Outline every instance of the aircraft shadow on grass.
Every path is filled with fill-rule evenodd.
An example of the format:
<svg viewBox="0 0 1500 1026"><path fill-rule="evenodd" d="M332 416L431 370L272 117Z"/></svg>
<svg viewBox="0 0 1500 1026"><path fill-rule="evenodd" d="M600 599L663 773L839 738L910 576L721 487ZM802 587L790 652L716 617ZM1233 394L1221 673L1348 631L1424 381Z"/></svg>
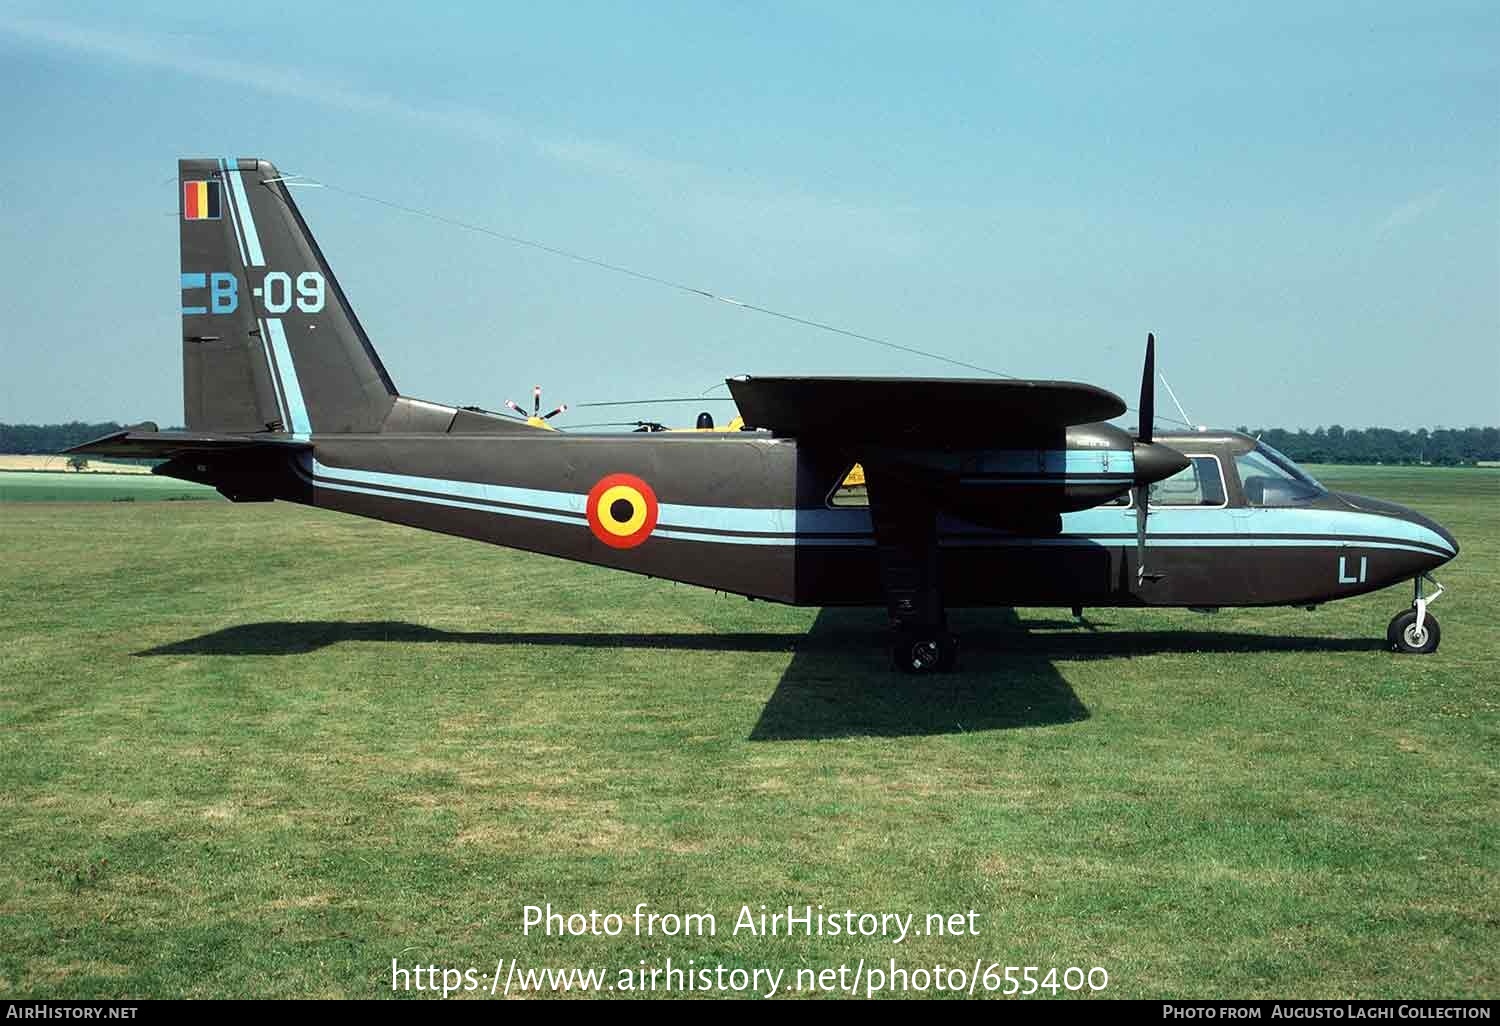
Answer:
<svg viewBox="0 0 1500 1026"><path fill-rule="evenodd" d="M887 659L884 611L865 609L823 609L800 645L750 735L752 740L820 739L847 736L912 736L1060 725L1085 720L1090 714L1057 666L1077 660L1116 659L1159 653L1224 653L1373 650L1384 646L1372 639L1336 639L1206 631L1101 632L1112 623L1095 619L1021 619L1010 609L951 610L949 623L961 639L959 673L911 677L892 672Z"/></svg>
<svg viewBox="0 0 1500 1026"><path fill-rule="evenodd" d="M748 737L753 740L819 739L852 736L915 736L1067 724L1087 719L1090 713L1057 668L1057 663L1164 653L1366 651L1384 647L1377 639L1341 639L1211 631L1107 632L1108 621L1059 619L1021 621L1012 610L955 611L952 624L963 640L960 673L913 678L891 672L885 653L884 612L878 609L823 609L808 632L658 633L451 631L400 621L323 621L246 623L141 651L138 656L300 655L342 642L428 643L658 649L668 651L793 653L791 661Z"/></svg>

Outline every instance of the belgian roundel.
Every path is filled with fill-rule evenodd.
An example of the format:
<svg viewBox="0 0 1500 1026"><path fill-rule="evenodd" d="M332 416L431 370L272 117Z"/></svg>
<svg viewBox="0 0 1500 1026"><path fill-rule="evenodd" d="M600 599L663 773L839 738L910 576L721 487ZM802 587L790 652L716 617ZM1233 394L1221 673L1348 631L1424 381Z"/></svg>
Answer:
<svg viewBox="0 0 1500 1026"><path fill-rule="evenodd" d="M589 526L595 537L605 544L618 549L634 548L644 542L656 526L658 514L658 503L655 493L645 481L630 474L611 474L601 479L591 490L587 499L586 510Z"/></svg>

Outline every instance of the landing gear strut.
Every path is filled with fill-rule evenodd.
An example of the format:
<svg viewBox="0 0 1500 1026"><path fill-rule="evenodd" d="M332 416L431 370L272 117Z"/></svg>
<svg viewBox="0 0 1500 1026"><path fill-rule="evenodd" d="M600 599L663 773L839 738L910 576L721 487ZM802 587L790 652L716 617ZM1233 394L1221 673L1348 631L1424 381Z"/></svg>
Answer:
<svg viewBox="0 0 1500 1026"><path fill-rule="evenodd" d="M1430 613L1428 607L1440 597L1444 590L1442 586L1428 574L1423 574L1414 579L1414 596L1412 608L1401 612L1392 619L1387 630L1387 643L1393 652L1408 654L1429 654L1437 650L1441 638L1440 626L1435 616ZM1437 589L1429 596L1424 595L1423 581L1431 582Z"/></svg>
<svg viewBox="0 0 1500 1026"><path fill-rule="evenodd" d="M922 674L954 671L957 661L957 641L948 630L941 588L936 509L910 497L922 491L892 476L883 468L867 464L866 472L879 558L881 581L892 629L891 657L894 668L905 673Z"/></svg>

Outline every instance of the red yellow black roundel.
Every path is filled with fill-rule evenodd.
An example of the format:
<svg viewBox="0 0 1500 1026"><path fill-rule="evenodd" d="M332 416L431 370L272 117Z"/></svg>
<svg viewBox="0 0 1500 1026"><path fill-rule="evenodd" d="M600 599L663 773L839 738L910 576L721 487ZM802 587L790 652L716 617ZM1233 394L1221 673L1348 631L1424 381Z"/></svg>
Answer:
<svg viewBox="0 0 1500 1026"><path fill-rule="evenodd" d="M630 474L611 474L601 479L591 490L587 498L586 511L589 525L593 535L606 545L621 549L637 547L650 535L657 523L658 503L655 493L645 481Z"/></svg>

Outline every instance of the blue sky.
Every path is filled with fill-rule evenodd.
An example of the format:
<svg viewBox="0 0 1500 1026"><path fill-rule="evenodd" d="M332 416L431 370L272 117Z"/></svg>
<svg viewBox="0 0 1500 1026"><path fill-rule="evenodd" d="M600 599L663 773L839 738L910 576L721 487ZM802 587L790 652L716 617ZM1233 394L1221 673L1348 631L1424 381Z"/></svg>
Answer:
<svg viewBox="0 0 1500 1026"><path fill-rule="evenodd" d="M1134 400L1145 331L1158 333L1160 366L1195 420L1220 425L1454 426L1500 422L1500 7L1492 3L1103 4L685 3L242 5L0 2L0 218L0 311L6 323L0 421L181 419L174 164L178 155L256 155L313 178L1014 375L1089 380ZM550 400L577 402L700 394L733 373L964 375L953 367L700 299L319 189L297 198L402 393L492 408L542 382ZM646 415L690 423L693 408L570 412L561 424Z"/></svg>

